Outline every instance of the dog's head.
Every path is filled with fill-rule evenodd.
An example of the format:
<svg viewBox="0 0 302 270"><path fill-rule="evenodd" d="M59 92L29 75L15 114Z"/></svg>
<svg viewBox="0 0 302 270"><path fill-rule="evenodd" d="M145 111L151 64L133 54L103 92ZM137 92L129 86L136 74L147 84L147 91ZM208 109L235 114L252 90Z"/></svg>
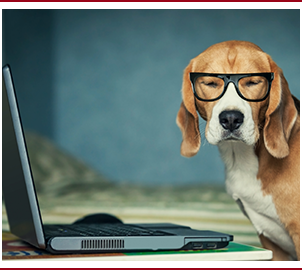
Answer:
<svg viewBox="0 0 302 270"><path fill-rule="evenodd" d="M184 72L183 78L182 93L183 100L177 116L177 123L182 132L183 140L181 147L181 155L188 157L195 155L199 150L201 142L199 127L198 114L207 121L205 135L209 143L216 145L227 140L241 141L249 145L255 145L262 131L265 146L269 153L276 158L283 158L289 154L288 140L297 115L297 111L286 81L282 71L272 59L257 46L253 43L241 41L227 41L212 46L190 61ZM224 74L244 74L242 78L234 76L227 76ZM193 73L199 73L196 80L192 78ZM266 73L267 78L258 75L260 73ZM264 96L267 90L271 90L268 95ZM195 86L195 96L192 90Z"/></svg>

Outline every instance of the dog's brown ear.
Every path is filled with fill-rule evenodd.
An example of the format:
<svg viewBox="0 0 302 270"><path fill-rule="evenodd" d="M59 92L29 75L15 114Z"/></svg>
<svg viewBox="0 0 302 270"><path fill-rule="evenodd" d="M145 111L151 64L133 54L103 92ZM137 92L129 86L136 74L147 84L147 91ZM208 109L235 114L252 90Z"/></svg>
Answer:
<svg viewBox="0 0 302 270"><path fill-rule="evenodd" d="M181 155L187 157L191 157L197 154L200 148L201 140L199 129L199 123L198 116L195 105L195 100L193 92L191 88L191 84L189 78L189 74L191 70L191 63L184 71L183 79L182 92L183 101L178 112L176 122L180 129L182 133L183 140L181 146Z"/></svg>
<svg viewBox="0 0 302 270"><path fill-rule="evenodd" d="M289 149L288 142L291 132L293 126L296 120L298 113L296 108L295 103L292 97L286 80L281 69L277 66L275 62L269 57L270 62L272 70L274 73L274 79L272 83L269 101L269 105L265 115L265 120L264 131L263 129L265 147L271 155L277 158L282 158L286 157L289 153Z"/></svg>

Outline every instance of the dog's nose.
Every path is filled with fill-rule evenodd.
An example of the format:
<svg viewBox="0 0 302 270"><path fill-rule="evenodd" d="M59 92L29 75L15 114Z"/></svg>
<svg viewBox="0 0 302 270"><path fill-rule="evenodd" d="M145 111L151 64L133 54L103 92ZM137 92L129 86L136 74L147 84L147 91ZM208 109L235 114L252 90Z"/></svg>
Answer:
<svg viewBox="0 0 302 270"><path fill-rule="evenodd" d="M241 112L234 110L230 110L228 111L224 111L220 113L219 117L219 121L223 128L232 132L233 131L237 129L241 126L243 122L244 116Z"/></svg>

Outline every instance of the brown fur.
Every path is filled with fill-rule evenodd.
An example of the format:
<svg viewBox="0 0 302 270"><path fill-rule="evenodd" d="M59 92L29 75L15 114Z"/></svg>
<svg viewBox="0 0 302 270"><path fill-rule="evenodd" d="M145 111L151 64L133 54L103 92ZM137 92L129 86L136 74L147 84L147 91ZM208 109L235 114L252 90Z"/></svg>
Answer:
<svg viewBox="0 0 302 270"><path fill-rule="evenodd" d="M239 41L229 41L213 45L205 51L190 61L189 65L184 69L182 92L183 101L177 117L177 123L183 133L183 141L181 145L181 154L187 157L195 155L199 150L201 143L197 111L207 122L211 117L212 109L217 102L203 102L195 99L189 78L189 72L230 73L243 73L274 72L274 77L269 98L261 102L250 102L253 118L256 125L256 132L258 140L255 146L255 151L259 161L259 169L257 178L261 180L263 193L271 195L280 219L292 238L295 246L298 259L300 259L300 145L300 129L299 100L292 96L282 71L272 59L257 46L249 42ZM264 247L274 251L274 260L283 260L287 258L286 252L262 235L260 239Z"/></svg>

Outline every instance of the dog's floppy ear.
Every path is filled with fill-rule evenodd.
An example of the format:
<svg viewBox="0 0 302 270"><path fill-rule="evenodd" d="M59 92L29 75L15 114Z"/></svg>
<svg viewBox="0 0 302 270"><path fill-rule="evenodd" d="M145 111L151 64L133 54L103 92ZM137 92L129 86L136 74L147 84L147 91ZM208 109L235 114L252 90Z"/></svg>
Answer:
<svg viewBox="0 0 302 270"><path fill-rule="evenodd" d="M190 84L189 74L191 71L191 62L184 72L183 78L182 93L183 101L178 112L176 122L180 129L182 133L183 140L181 146L181 155L187 157L191 157L197 154L200 148L201 140L199 129L199 123L198 116L195 105L195 100L193 92L191 88L191 82Z"/></svg>
<svg viewBox="0 0 302 270"><path fill-rule="evenodd" d="M274 79L272 83L270 95L269 100L269 105L265 115L265 119L264 130L263 129L265 147L271 155L277 158L282 158L286 157L289 153L289 149L288 142L291 132L293 126L296 120L298 113L294 101L292 97L286 80L281 69L277 65L269 56L269 60L271 65L272 72L274 72Z"/></svg>

